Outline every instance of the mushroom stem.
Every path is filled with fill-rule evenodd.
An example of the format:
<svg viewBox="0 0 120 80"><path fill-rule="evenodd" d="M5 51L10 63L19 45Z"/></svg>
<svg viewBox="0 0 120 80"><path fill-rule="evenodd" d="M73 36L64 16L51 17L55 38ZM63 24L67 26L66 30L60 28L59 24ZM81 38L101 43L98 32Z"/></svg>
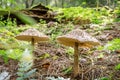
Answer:
<svg viewBox="0 0 120 80"><path fill-rule="evenodd" d="M34 46L34 38L32 38L32 46Z"/></svg>
<svg viewBox="0 0 120 80"><path fill-rule="evenodd" d="M80 70L79 65L79 60L78 47L79 44L76 42L75 41L74 52L74 63L73 67L74 73L73 72L74 77L80 76L79 75L79 70L80 72L79 68Z"/></svg>

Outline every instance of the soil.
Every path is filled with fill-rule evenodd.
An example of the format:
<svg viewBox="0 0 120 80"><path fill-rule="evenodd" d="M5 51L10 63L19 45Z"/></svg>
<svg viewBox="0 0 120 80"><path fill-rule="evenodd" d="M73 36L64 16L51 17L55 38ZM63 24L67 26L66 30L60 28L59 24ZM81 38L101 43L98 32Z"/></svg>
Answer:
<svg viewBox="0 0 120 80"><path fill-rule="evenodd" d="M31 76L31 80L33 78L37 80L45 80L45 77L52 76L56 77L60 76L66 78L71 78L71 80L75 80L73 79L72 78L72 73L71 69L73 64L73 56L71 56L66 53L66 47L61 45L56 46L55 44L51 43L38 43L35 47L35 49L33 53L35 57L34 62L34 66L31 68L34 69L36 68L36 70L35 74ZM79 80L91 80L98 79L104 77L111 77L111 80L120 80L120 70L115 70L115 66L120 63L120 51L109 52L105 50L81 50L83 51L79 51L80 55L80 73L78 78L76 79ZM120 38L120 31L119 29L114 27L112 23L110 26L113 27L109 30L104 30L99 33L95 34L94 33L93 28L89 28L89 33L93 35L104 45L109 41L113 40L115 38ZM17 75L16 73L18 68L18 64L19 62L15 60L10 59L6 64L0 56L0 72L1 74L4 70L5 71L9 72L10 78L10 80L16 80ZM103 54L104 57L99 57L100 54ZM49 56L45 57L45 54ZM87 29L86 31L88 31Z"/></svg>

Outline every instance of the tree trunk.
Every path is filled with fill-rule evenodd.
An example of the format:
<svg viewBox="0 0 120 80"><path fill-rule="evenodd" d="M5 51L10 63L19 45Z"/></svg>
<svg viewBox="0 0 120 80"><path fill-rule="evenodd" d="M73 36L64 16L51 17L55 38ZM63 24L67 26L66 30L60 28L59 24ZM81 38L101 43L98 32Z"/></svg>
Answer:
<svg viewBox="0 0 120 80"><path fill-rule="evenodd" d="M3 1L1 0L0 3L1 8L2 6Z"/></svg>
<svg viewBox="0 0 120 80"><path fill-rule="evenodd" d="M55 5L57 8L57 1L55 0Z"/></svg>
<svg viewBox="0 0 120 80"><path fill-rule="evenodd" d="M62 8L64 8L64 0L62 0L62 4L61 2L62 5Z"/></svg>
<svg viewBox="0 0 120 80"><path fill-rule="evenodd" d="M31 6L33 6L35 0L32 0L31 3L30 7Z"/></svg>
<svg viewBox="0 0 120 80"><path fill-rule="evenodd" d="M33 6L34 2L34 0L25 0L26 9L27 8L28 8L32 6Z"/></svg>
<svg viewBox="0 0 120 80"><path fill-rule="evenodd" d="M73 69L74 73L73 71L74 78L78 76L79 76L79 70L80 72L79 64L79 60L78 47L78 43L75 42L74 51L74 64Z"/></svg>
<svg viewBox="0 0 120 80"><path fill-rule="evenodd" d="M96 5L98 11L99 6L99 0L97 0L96 4L97 2L97 7Z"/></svg>
<svg viewBox="0 0 120 80"><path fill-rule="evenodd" d="M26 8L29 8L29 5L28 0L25 0L25 4Z"/></svg>

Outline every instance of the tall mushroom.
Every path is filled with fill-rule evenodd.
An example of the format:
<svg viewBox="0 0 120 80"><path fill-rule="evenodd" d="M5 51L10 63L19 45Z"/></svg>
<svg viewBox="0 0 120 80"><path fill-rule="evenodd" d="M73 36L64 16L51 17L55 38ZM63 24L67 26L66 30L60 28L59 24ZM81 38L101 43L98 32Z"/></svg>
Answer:
<svg viewBox="0 0 120 80"><path fill-rule="evenodd" d="M86 47L91 48L100 44L99 41L84 31L79 29L76 29L67 34L62 36L57 37L58 42L64 45L69 46L74 48L74 58L73 73L74 77L80 76L79 75L80 71L79 64L79 60L78 47L85 48Z"/></svg>
<svg viewBox="0 0 120 80"><path fill-rule="evenodd" d="M31 41L31 42L34 47L34 43L41 41L45 41L49 40L49 37L45 35L44 34L39 32L39 31L34 28L31 28L21 33L15 37L16 39L21 40L27 41Z"/></svg>

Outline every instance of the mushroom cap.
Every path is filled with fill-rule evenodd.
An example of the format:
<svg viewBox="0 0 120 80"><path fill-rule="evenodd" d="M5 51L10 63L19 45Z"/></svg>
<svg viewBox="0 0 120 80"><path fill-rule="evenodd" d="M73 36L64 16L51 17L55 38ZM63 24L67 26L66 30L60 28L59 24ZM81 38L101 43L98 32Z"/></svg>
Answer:
<svg viewBox="0 0 120 80"><path fill-rule="evenodd" d="M85 47L90 48L91 48L100 44L100 42L95 38L90 35L84 31L79 29L76 29L67 34L62 36L57 37L58 42L64 45L74 47L76 41L79 45L79 47L83 48L87 48Z"/></svg>
<svg viewBox="0 0 120 80"><path fill-rule="evenodd" d="M34 28L31 28L21 33L15 37L16 39L21 40L28 41L32 41L32 37L34 40L34 42L45 41L49 40L49 37L44 34L39 32L39 31Z"/></svg>

